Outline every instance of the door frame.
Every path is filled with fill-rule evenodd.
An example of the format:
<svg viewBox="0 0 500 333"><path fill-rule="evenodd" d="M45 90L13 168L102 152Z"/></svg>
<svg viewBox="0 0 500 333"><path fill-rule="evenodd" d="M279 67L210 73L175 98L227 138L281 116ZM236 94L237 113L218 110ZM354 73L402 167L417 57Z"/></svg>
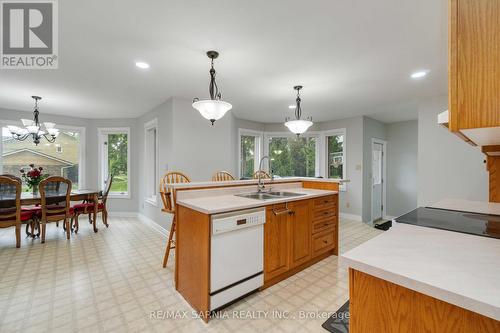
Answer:
<svg viewBox="0 0 500 333"><path fill-rule="evenodd" d="M387 158L387 141L380 139L376 138L372 138L371 143L371 153L372 151L370 163L371 168L370 173L372 176L370 180L371 182L370 186L371 190L370 215L370 219L372 224L374 223L373 212L373 196L374 192L373 183L373 168L372 164L373 160L373 144L381 144L383 149L382 154L382 196L381 200L382 204L382 209L381 216L382 214L382 219L386 217L387 205L387 162L386 164Z"/></svg>

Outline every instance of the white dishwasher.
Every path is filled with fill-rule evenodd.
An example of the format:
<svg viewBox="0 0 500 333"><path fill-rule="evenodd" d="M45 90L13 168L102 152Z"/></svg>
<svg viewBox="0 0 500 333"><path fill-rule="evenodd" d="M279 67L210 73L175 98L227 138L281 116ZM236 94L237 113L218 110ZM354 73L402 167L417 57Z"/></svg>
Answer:
<svg viewBox="0 0 500 333"><path fill-rule="evenodd" d="M211 253L210 282L210 311L215 310L236 300L254 291L263 285L263 259L265 212L264 208L212 215L211 223Z"/></svg>

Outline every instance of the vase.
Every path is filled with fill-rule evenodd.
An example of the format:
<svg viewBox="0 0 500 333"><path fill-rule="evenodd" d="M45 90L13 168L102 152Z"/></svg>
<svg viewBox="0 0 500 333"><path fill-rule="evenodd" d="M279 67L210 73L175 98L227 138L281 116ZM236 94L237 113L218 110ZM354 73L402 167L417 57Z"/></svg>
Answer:
<svg viewBox="0 0 500 333"><path fill-rule="evenodd" d="M34 195L38 195L38 186L33 186L32 189L32 194Z"/></svg>

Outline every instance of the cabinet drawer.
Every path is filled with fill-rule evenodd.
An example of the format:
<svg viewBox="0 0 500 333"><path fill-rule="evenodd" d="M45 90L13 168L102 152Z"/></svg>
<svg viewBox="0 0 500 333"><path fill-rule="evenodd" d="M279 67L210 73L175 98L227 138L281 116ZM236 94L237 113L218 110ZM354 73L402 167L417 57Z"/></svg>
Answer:
<svg viewBox="0 0 500 333"><path fill-rule="evenodd" d="M336 219L335 217L333 218L329 218L322 220L314 221L312 225L312 234L315 234L324 230L334 228L336 225Z"/></svg>
<svg viewBox="0 0 500 333"><path fill-rule="evenodd" d="M336 203L335 196L327 196L319 198L313 200L313 208L323 208L335 206Z"/></svg>
<svg viewBox="0 0 500 333"><path fill-rule="evenodd" d="M333 207L328 207L321 209L315 209L313 212L313 220L315 221L317 220L330 218L336 216L336 211L335 207L331 206Z"/></svg>
<svg viewBox="0 0 500 333"><path fill-rule="evenodd" d="M312 244L313 248L313 255L318 255L329 250L333 249L335 246L335 240L334 242L335 236L334 238L335 228L331 229L313 236L313 240Z"/></svg>

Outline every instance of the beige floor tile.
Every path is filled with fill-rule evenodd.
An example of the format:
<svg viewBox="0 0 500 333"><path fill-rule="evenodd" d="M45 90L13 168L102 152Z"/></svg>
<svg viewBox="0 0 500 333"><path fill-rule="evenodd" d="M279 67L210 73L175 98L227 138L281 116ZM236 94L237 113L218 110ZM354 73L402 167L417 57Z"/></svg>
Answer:
<svg viewBox="0 0 500 333"><path fill-rule="evenodd" d="M253 294L225 309L226 317L214 318L207 324L190 314L192 310L182 297L174 290L174 274L175 250L166 269L160 267L166 238L135 218L110 218L110 228L106 229L99 223L100 231L95 234L87 223L81 223L80 232L67 242L61 229L50 223L47 228L47 242L40 245L40 240L23 239L21 249L14 248L13 230L5 229L0 230L0 322L0 332L151 332L267 332L325 332L320 326L326 319L310 318L299 318L301 312L314 311L320 313L333 312L348 299L348 284L347 269L338 266L338 259L332 256L287 279L261 292ZM342 220L340 226L340 252L346 251L381 233L363 223ZM169 318L174 313L187 313L187 318ZM162 312L166 317L152 316ZM287 319L280 318L284 313L288 314ZM248 314L252 319L246 318L241 312Z"/></svg>

